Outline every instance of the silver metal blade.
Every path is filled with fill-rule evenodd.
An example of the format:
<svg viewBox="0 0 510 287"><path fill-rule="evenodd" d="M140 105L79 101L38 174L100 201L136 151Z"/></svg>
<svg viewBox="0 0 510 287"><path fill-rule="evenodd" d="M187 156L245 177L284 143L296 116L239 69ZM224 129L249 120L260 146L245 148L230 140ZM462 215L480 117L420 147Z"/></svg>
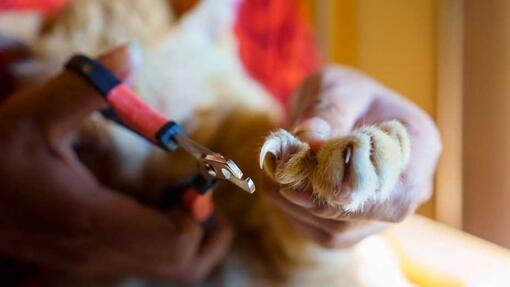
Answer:
<svg viewBox="0 0 510 287"><path fill-rule="evenodd" d="M226 180L231 182L242 189L251 194L255 192L255 185L252 179L248 177L243 178L243 173L239 167L231 160L226 158L222 155L214 152L206 148L187 137L182 135L176 135L175 138L181 147L189 153L199 161L201 171L207 176L220 179Z"/></svg>

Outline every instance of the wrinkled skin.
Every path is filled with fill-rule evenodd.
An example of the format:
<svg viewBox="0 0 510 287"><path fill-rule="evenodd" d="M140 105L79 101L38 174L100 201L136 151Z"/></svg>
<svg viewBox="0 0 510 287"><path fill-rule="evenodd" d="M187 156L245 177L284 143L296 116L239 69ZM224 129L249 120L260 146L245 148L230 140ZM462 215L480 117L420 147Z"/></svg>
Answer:
<svg viewBox="0 0 510 287"><path fill-rule="evenodd" d="M38 88L13 95L0 105L0 176L2 183L0 194L0 254L25 262L29 262L59 273L89 278L109 278L130 275L181 282L190 282L204 278L224 256L231 240L231 230L221 218L211 232L205 234L198 223L191 219L186 212L179 210L163 212L148 207L99 183L78 159L72 147L73 140L72 133L91 112L105 107L105 102L77 76L68 72L63 72ZM111 69L122 79L127 79L134 68L134 55L130 46L117 49L100 58L101 62Z"/></svg>
<svg viewBox="0 0 510 287"><path fill-rule="evenodd" d="M289 221L295 229L303 235L326 247L348 247L368 236L382 230L392 222L398 222L414 211L419 204L427 200L431 196L434 170L441 150L441 144L438 132L432 120L420 109L396 93L384 87L372 79L356 71L342 67L326 67L306 80L294 96L292 110L292 132L302 140L310 143L312 151L317 150L323 142L331 138L345 136L361 126L375 124L390 120L398 120L407 128L411 143L411 153L409 163L400 176L400 182L388 200L382 203L367 203L362 211L346 215L342 209L318 203L314 198L311 191L299 192L290 188L285 188L268 193L269 198L288 215Z"/></svg>

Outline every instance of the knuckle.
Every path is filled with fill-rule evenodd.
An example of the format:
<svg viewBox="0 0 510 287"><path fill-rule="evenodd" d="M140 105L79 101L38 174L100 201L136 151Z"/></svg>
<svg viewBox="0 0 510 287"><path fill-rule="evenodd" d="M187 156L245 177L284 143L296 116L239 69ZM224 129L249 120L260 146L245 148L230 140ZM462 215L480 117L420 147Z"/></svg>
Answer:
<svg viewBox="0 0 510 287"><path fill-rule="evenodd" d="M443 145L439 132L435 126L433 126L432 129L433 129L433 133L432 134L436 136L431 136L431 144L430 142L431 148L434 152L437 155L441 154L441 153L443 149Z"/></svg>
<svg viewBox="0 0 510 287"><path fill-rule="evenodd" d="M432 155L437 156L441 153L443 144L441 138L439 130L432 119L424 112L416 108L415 111L415 116L412 121L408 121L406 125L405 125L409 133L414 140L414 144L415 143L420 141L427 145L427 151L431 153Z"/></svg>
<svg viewBox="0 0 510 287"><path fill-rule="evenodd" d="M437 127L434 123L432 119L426 115L425 114L421 124L423 132L422 133L427 139L428 137L428 142L429 148L438 154L441 152L442 148L442 142L441 138L440 133Z"/></svg>

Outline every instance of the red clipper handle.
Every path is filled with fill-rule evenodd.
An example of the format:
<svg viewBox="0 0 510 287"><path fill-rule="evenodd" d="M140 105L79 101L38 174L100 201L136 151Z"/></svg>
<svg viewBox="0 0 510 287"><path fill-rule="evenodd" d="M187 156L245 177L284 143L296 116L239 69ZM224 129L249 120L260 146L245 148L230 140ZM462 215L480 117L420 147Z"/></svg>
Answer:
<svg viewBox="0 0 510 287"><path fill-rule="evenodd" d="M90 84L110 103L113 114L108 113L107 116L154 143L167 150L175 150L178 146L178 142L172 137L177 134L185 134L180 126L141 100L128 86L124 84L111 73L108 69L98 62L83 55L75 55L65 65L66 69L74 72L81 76ZM215 180L210 181L198 175L193 181L185 190L178 193L180 198L174 199L175 202L181 202L191 213L194 219L203 223L211 220L214 210L211 193L211 191L215 184Z"/></svg>
<svg viewBox="0 0 510 287"><path fill-rule="evenodd" d="M217 184L217 180L213 178L213 180L205 178L202 174L198 173L193 177L176 185L168 186L166 191L163 195L161 201L166 208L180 204L188 210L194 219L202 223L203 226L207 229L214 221L214 207L212 193Z"/></svg>
<svg viewBox="0 0 510 287"><path fill-rule="evenodd" d="M113 110L122 123L131 129L157 144L159 143L156 136L162 127L170 121L162 114L138 98L138 96L125 84L120 84L111 89L110 91L106 96L107 101L111 104Z"/></svg>
<svg viewBox="0 0 510 287"><path fill-rule="evenodd" d="M190 188L186 190L182 197L182 201L187 210L189 211L194 219L200 222L206 222L213 215L214 211L214 205L212 199L212 193L210 192L203 194L198 193L194 187L190 187Z"/></svg>
<svg viewBox="0 0 510 287"><path fill-rule="evenodd" d="M168 119L164 115L142 101L128 86L124 84L118 79L105 67L100 63L83 55L75 55L66 63L65 68L78 74L98 91L111 105L111 110L103 111L104 115L137 133L152 142L167 150L174 150L179 146L173 136L177 134L184 134L184 132L178 124Z"/></svg>

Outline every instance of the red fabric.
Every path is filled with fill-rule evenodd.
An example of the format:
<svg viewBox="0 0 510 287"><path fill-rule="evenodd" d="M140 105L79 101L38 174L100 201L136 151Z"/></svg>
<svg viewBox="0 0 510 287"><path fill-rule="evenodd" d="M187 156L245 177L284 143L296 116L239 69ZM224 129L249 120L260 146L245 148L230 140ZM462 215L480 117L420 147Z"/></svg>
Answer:
<svg viewBox="0 0 510 287"><path fill-rule="evenodd" d="M234 29L239 41L240 56L247 70L251 76L261 83L283 104L287 105L290 94L303 79L307 75L317 69L319 61L313 42L311 30L306 18L300 10L299 2L295 0L245 0L240 4Z"/></svg>
<svg viewBox="0 0 510 287"><path fill-rule="evenodd" d="M35 11L39 12L43 14L49 14L55 11L62 6L67 3L67 0L0 0L0 11L5 10L26 10Z"/></svg>

